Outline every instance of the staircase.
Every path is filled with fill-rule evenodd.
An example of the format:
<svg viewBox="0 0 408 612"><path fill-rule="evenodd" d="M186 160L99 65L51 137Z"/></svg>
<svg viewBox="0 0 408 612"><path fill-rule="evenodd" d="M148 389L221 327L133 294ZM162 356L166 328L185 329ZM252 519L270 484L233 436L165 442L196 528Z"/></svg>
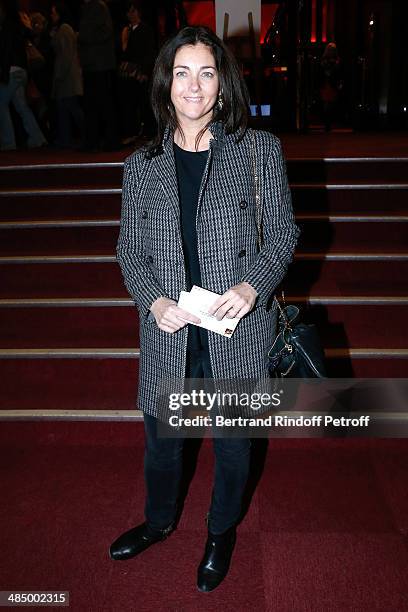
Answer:
<svg viewBox="0 0 408 612"><path fill-rule="evenodd" d="M116 156L116 161L72 158L64 162L32 155L24 160L17 154L0 167L0 367L2 385L0 418L45 419L139 419L142 415L136 408L139 343L137 311L127 293L114 255L119 227L123 158L130 152ZM317 323L325 347L329 377L408 377L408 339L402 328L408 314L408 215L406 203L408 190L408 157L351 157L297 156L286 152L288 170L297 222L303 230L285 285L286 302L293 301L302 306L305 320Z"/></svg>

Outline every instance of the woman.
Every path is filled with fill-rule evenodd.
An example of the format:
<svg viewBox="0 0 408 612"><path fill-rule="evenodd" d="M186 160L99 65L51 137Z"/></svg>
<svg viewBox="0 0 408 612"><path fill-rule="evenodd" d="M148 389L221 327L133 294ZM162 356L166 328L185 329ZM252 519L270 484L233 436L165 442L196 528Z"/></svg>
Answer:
<svg viewBox="0 0 408 612"><path fill-rule="evenodd" d="M73 127L76 128L82 140L84 125L84 117L79 98L83 93L82 78L77 49L77 36L69 23L70 19L66 8L63 2L57 1L51 5L51 20L53 24L52 43L55 55L52 88L52 97L56 99L57 115L57 134L56 145L62 148L69 148L74 146Z"/></svg>
<svg viewBox="0 0 408 612"><path fill-rule="evenodd" d="M110 546L111 559L129 559L165 537L174 529L181 469L182 438L158 437L157 424L163 417L158 410L157 396L160 388L160 376L221 379L258 378L267 376L267 352L275 337L276 311L271 304L274 290L281 281L292 258L299 231L295 223L280 144L277 138L266 132L256 131L255 149L263 210L263 248L257 253L257 231L253 168L251 164L252 133L246 129L249 102L246 88L234 58L216 35L205 27L186 27L162 47L155 65L152 87L153 108L158 124L158 137L149 147L137 151L125 161L121 226L117 254L126 285L140 312L140 347L139 408L143 409L146 438L145 473L147 496L144 523L123 534ZM211 591L219 585L227 573L232 553L249 466L250 440L246 438L213 438L216 459L215 480L210 509L207 516L208 536L203 558L199 566L197 584L200 591ZM177 306L178 295L194 283L219 294L210 311L217 319L238 317L240 321L234 334L228 338L193 325L201 320Z"/></svg>

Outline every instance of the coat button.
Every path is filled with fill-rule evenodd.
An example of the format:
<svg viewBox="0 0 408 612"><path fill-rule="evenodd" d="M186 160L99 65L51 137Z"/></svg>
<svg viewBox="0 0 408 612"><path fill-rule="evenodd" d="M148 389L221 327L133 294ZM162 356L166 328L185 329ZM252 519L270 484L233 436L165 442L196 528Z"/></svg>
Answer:
<svg viewBox="0 0 408 612"><path fill-rule="evenodd" d="M244 257L246 255L246 251L247 250L243 249L238 253L238 257Z"/></svg>
<svg viewBox="0 0 408 612"><path fill-rule="evenodd" d="M244 200L240 202L240 208L242 209L246 209L248 205L248 203Z"/></svg>
<svg viewBox="0 0 408 612"><path fill-rule="evenodd" d="M143 219L146 219L148 215L147 211L145 210L143 210L142 213L142 215L141 215Z"/></svg>
<svg viewBox="0 0 408 612"><path fill-rule="evenodd" d="M148 260L151 264L153 261L153 256L151 255L148 256Z"/></svg>

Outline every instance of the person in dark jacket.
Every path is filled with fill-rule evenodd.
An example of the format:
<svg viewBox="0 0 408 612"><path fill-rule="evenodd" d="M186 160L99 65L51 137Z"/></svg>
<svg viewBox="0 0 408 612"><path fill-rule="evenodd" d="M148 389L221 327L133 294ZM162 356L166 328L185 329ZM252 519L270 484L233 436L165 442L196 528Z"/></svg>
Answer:
<svg viewBox="0 0 408 612"><path fill-rule="evenodd" d="M92 150L101 147L106 150L111 150L118 147L118 139L114 99L115 91L115 79L116 61L114 47L114 35L112 22L109 11L103 0L86 0L82 6L78 37L80 60L83 73L85 124L85 148Z"/></svg>
<svg viewBox="0 0 408 612"><path fill-rule="evenodd" d="M55 54L52 88L52 96L56 99L57 111L57 145L63 148L73 147L73 123L82 137L84 126L84 115L78 99L83 93L82 78L77 49L77 36L69 23L70 17L63 2L57 0L51 7L51 19L54 25L52 43Z"/></svg>
<svg viewBox="0 0 408 612"><path fill-rule="evenodd" d="M152 136L155 132L155 122L148 98L149 83L156 55L156 45L153 31L148 24L142 21L141 4L139 0L130 0L127 13L128 25L123 28L121 36L121 47L122 51L119 69L119 99L122 123L121 128L123 144L128 144L136 140L137 136L143 132L145 136Z"/></svg>
<svg viewBox="0 0 408 612"><path fill-rule="evenodd" d="M45 138L27 102L26 94L27 78L27 61L25 45L26 45L23 28L17 9L10 2L8 6L4 0L0 0L0 144L1 150L16 150L16 143L15 134L9 107L11 103L20 116L27 135L27 147L32 148L39 147L47 143Z"/></svg>

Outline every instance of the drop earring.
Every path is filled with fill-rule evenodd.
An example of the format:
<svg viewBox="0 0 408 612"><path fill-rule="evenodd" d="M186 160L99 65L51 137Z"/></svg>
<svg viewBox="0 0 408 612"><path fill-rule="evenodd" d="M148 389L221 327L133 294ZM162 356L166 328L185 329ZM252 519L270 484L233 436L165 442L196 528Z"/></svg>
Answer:
<svg viewBox="0 0 408 612"><path fill-rule="evenodd" d="M222 92L221 90L218 95L218 102L217 100L218 109L221 111L223 107L224 103Z"/></svg>

